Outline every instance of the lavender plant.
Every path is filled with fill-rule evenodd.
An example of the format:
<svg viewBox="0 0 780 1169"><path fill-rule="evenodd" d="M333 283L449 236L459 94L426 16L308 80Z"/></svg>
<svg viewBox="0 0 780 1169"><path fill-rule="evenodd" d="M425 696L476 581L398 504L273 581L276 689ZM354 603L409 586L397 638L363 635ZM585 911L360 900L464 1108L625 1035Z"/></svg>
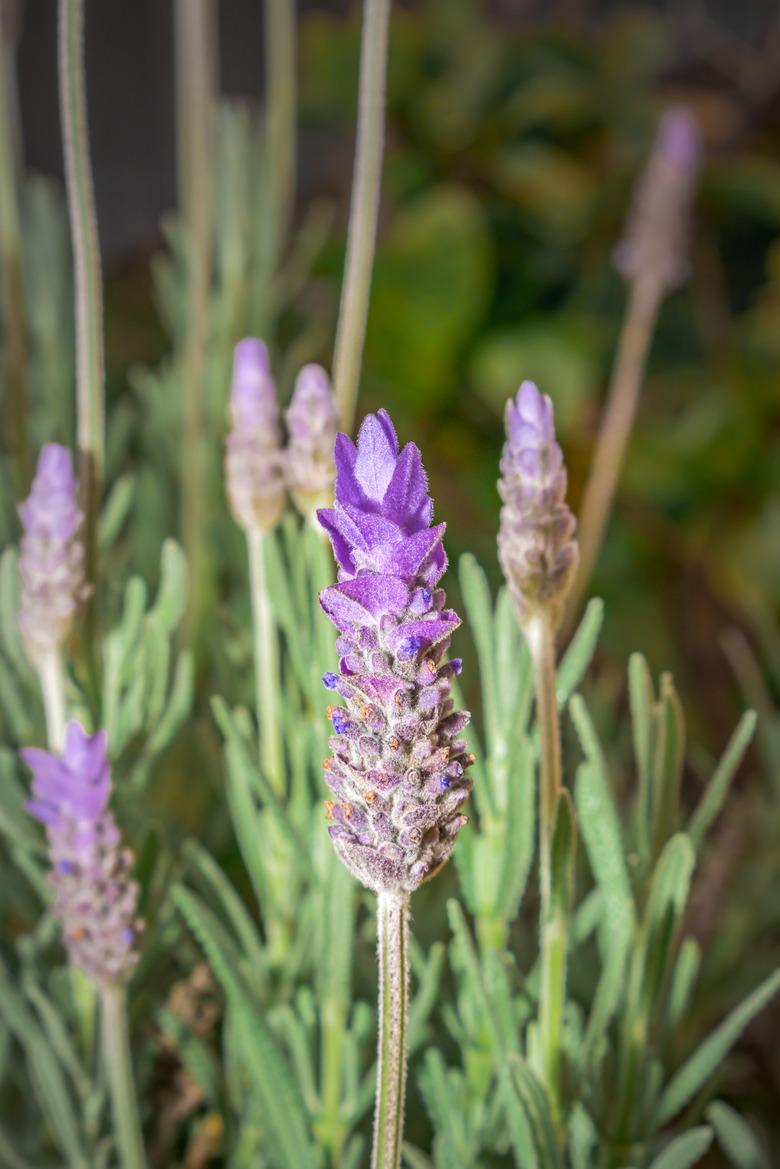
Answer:
<svg viewBox="0 0 780 1169"><path fill-rule="evenodd" d="M268 0L269 102L262 122L234 106L217 115L211 5L178 6L182 212L156 276L173 353L110 413L106 467L126 467L97 514L103 439L99 261L90 188L79 2L62 0L62 78L77 278L78 430L89 505L79 504L69 448L53 444L49 411L38 408L30 432L46 440L22 518L21 554L7 548L0 566L0 703L7 747L0 748L0 855L6 924L0 952L0 1078L21 1137L0 1122L0 1162L88 1169L176 1165L258 1169L359 1169L374 1101L373 1168L689 1169L716 1139L734 1169L767 1165L763 1144L728 1099L710 1100L729 1049L779 989L775 969L706 1034L694 1007L711 957L692 935L687 906L697 863L708 864L707 839L753 732L754 715L744 716L692 811L683 791L685 716L670 675L656 683L639 655L628 663L635 768L623 763L616 714L606 754L596 729L606 715L596 687L593 717L578 690L593 654L603 613L595 600L559 662L557 645L578 568L578 542L550 400L527 381L507 404L498 556L506 581L493 605L486 574L466 555L459 581L478 666L462 678L476 720L463 711L459 657L448 657L461 623L440 586L447 562L418 447L400 444L386 410L366 416L355 445L348 436L362 360L380 189L389 3L366 0L353 204L332 389L325 369L307 362L329 330L289 312L323 235L312 219L292 239L294 28L289 0ZM617 261L637 296L660 300L679 278L698 147L691 119L678 112L665 118ZM31 316L33 386L59 369L44 323ZM86 579L81 512L100 563L123 570ZM172 527L179 502L192 563L162 533ZM101 604L85 622L81 606L89 587L101 589ZM139 1019L133 1068L125 996ZM375 918L379 975L376 1020L372 978ZM15 252L0 206L0 252ZM405 1117L407 1064L418 1087ZM192 572L197 601L182 633ZM410 894L419 908L419 929L409 930ZM100 1045L95 1045L95 996L101 1000ZM335 699L324 719L321 680ZM151 602L144 576L160 579Z"/></svg>

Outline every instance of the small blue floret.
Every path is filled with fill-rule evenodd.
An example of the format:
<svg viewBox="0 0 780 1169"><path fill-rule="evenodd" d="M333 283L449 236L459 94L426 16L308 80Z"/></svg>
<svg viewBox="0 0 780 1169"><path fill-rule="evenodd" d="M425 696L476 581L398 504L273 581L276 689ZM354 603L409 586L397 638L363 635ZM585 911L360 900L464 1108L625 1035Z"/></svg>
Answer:
<svg viewBox="0 0 780 1169"><path fill-rule="evenodd" d="M322 677L322 681L325 687L330 690L334 690L339 676L331 672L326 672Z"/></svg>

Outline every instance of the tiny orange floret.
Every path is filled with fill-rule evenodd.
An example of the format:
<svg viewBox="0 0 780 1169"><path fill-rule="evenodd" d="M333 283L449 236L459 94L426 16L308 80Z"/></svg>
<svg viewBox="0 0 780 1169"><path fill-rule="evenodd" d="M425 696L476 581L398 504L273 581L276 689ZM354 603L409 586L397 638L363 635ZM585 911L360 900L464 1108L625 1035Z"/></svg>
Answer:
<svg viewBox="0 0 780 1169"><path fill-rule="evenodd" d="M351 804L345 802L341 805L345 818L348 820L352 818L353 813L353 809Z"/></svg>
<svg viewBox="0 0 780 1169"><path fill-rule="evenodd" d="M322 765L324 770L329 770L331 766L332 762L331 757L326 757L324 760Z"/></svg>
<svg viewBox="0 0 780 1169"><path fill-rule="evenodd" d="M326 813L326 818L330 821L333 817L333 813L335 806L334 802L328 799L327 798L324 802Z"/></svg>
<svg viewBox="0 0 780 1169"><path fill-rule="evenodd" d="M359 713L359 717L364 719L368 717L371 709L368 705L365 705L360 708Z"/></svg>
<svg viewBox="0 0 780 1169"><path fill-rule="evenodd" d="M392 736L388 741L388 745L391 750L396 750L400 747L400 743L398 739Z"/></svg>
<svg viewBox="0 0 780 1169"><path fill-rule="evenodd" d="M368 804L372 804L375 800L378 794L373 790L367 790L363 795L364 801Z"/></svg>

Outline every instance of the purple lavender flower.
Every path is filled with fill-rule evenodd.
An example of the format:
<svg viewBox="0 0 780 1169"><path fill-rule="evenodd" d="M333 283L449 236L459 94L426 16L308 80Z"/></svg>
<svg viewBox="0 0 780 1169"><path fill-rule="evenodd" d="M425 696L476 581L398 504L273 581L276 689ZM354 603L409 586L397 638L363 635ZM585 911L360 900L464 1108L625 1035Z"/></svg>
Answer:
<svg viewBox="0 0 780 1169"><path fill-rule="evenodd" d="M558 627L564 601L576 570L578 551L575 537L576 522L565 500L567 477L561 450L556 441L552 405L550 397L541 395L534 383L525 381L514 398L507 402L505 417L507 439L501 461L502 478L499 482L499 491L503 500L498 546L499 558L514 601L520 622L524 624L542 609Z"/></svg>
<svg viewBox="0 0 780 1169"><path fill-rule="evenodd" d="M663 114L651 154L637 184L624 236L613 257L616 269L629 281L647 278L655 283L660 293L668 292L687 278L689 267L687 252L691 207L700 165L701 147L696 118L684 107L672 107Z"/></svg>
<svg viewBox="0 0 780 1169"><path fill-rule="evenodd" d="M236 345L229 408L232 427L226 442L226 473L228 498L236 520L246 530L270 531L280 519L285 506L285 490L283 478L279 409L266 346L262 341L246 337Z"/></svg>
<svg viewBox="0 0 780 1169"><path fill-rule="evenodd" d="M59 444L45 444L41 450L30 494L18 509L23 527L19 564L21 591L18 624L25 647L32 661L38 663L49 653L57 649L68 634L74 615L89 591L84 581L84 548L76 536L83 518L77 504L77 488L70 452Z"/></svg>
<svg viewBox="0 0 780 1169"><path fill-rule="evenodd" d="M332 502L335 473L333 450L338 428L338 411L327 373L320 365L308 364L299 372L290 406L286 414L289 436L286 467L287 483L295 505L304 516L309 516L319 507Z"/></svg>
<svg viewBox="0 0 780 1169"><path fill-rule="evenodd" d="M50 879L55 891L54 911L62 923L63 939L72 962L101 987L126 980L137 959L137 941L143 925L136 915L138 887L128 876L134 859L131 850L122 847L120 835L108 805L111 788L105 732L89 737L75 720L67 724L62 755L31 748L20 751L21 757L33 773L32 796L27 810L46 827L52 868Z"/></svg>
<svg viewBox="0 0 780 1169"><path fill-rule="evenodd" d="M412 891L442 867L451 853L457 832L467 820L461 810L472 786L464 771L473 762L460 735L470 716L456 711L450 693L452 679L460 670L460 660L444 660L459 617L445 606L445 591L436 587L447 565L443 547L444 523L431 527L432 506L418 448L409 442L399 453L397 437L386 411L364 420L356 447L343 433L336 438L336 496L334 509L320 510L317 517L330 536L339 567L339 582L320 593L321 606L338 630L339 673L326 673L323 683L342 697L346 705L328 708L335 733L328 742L334 755L325 762L325 777L336 798L326 802L332 840L343 863L366 886L376 892Z"/></svg>

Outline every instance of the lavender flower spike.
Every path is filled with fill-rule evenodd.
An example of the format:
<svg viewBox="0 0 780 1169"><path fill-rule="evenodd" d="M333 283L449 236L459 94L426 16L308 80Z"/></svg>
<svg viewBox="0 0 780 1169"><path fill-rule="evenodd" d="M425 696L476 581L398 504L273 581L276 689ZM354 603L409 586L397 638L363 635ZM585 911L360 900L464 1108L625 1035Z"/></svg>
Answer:
<svg viewBox="0 0 780 1169"><path fill-rule="evenodd" d="M565 500L567 477L561 450L556 441L551 399L541 394L534 383L525 380L514 399L508 400L505 417L507 439L501 461L502 478L499 482L499 491L503 500L498 546L499 558L522 626L542 611L558 628L564 602L576 569L579 549L575 538L576 522Z"/></svg>
<svg viewBox="0 0 780 1169"><path fill-rule="evenodd" d="M283 477L279 412L267 349L262 341L249 337L239 342L235 348L229 411L232 427L226 442L226 473L228 498L236 521L247 531L270 531L276 524L284 511L285 491Z"/></svg>
<svg viewBox="0 0 780 1169"><path fill-rule="evenodd" d="M32 794L27 810L46 827L52 868L50 879L55 891L54 911L62 923L64 943L74 964L101 988L126 981L137 960L137 940L143 926L136 914L138 885L128 877L134 855L121 845L120 835L108 805L111 788L105 731L90 738L75 720L67 724L63 754L54 754L31 747L19 752L33 773Z"/></svg>
<svg viewBox="0 0 780 1169"><path fill-rule="evenodd" d="M338 428L338 412L328 376L321 366L309 363L299 372L291 403L286 415L289 434L286 468L287 483L295 505L305 517L312 515L317 509L332 503L335 472L333 450Z"/></svg>
<svg viewBox="0 0 780 1169"><path fill-rule="evenodd" d="M662 116L653 148L645 168L638 182L624 237L614 253L614 266L630 282L645 277L655 285L658 295L667 293L687 278L689 267L687 252L691 206L700 165L701 147L698 126L691 112L682 106L669 108Z"/></svg>
<svg viewBox="0 0 780 1169"><path fill-rule="evenodd" d="M18 624L27 653L36 665L62 644L68 633L79 604L89 593L84 581L84 548L76 534L84 518L77 505L77 486L69 450L59 444L45 444L41 450L30 494L18 509L23 527L19 564L21 591Z"/></svg>
<svg viewBox="0 0 780 1169"><path fill-rule="evenodd" d="M326 802L331 836L341 861L367 887L377 893L409 893L438 871L449 858L458 831L467 819L461 812L472 785L464 773L473 760L460 736L470 716L456 711L450 693L452 678L460 672L460 660L444 660L459 617L445 606L445 592L436 586L447 565L443 547L444 523L431 527L432 506L418 448L409 442L400 452L390 416L383 410L364 419L356 447L343 433L336 438L336 495L334 508L319 511L318 518L330 536L339 567L339 581L319 594L322 607L338 629L339 672L325 674L323 682L346 702L328 709L335 733L328 742L334 755L325 762L325 777L336 799Z"/></svg>

